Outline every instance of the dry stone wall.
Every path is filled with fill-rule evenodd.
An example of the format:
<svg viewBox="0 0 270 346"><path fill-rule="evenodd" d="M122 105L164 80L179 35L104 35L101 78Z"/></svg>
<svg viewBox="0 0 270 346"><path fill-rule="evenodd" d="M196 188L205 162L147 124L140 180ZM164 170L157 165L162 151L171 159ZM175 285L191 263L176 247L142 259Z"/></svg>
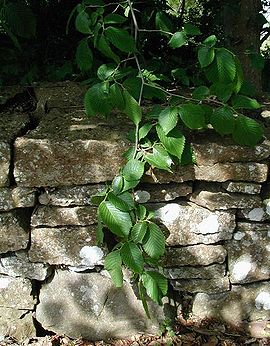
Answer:
<svg viewBox="0 0 270 346"><path fill-rule="evenodd" d="M96 246L95 226L96 222L96 207L91 204L91 197L103 189L107 181L112 179L123 162L122 154L129 146L126 136L131 124L115 115L105 122L99 119L86 119L81 108L81 98L84 92L75 84L68 83L54 86L44 85L35 87L38 104L36 112L32 114L4 114L0 121L0 322L0 341L8 334L21 340L43 329L75 338L81 337L93 340L128 336L143 333L157 333L160 324L167 314L168 302L162 307L151 305L152 320L147 319L140 301L127 272L123 289L114 288L107 273L103 268L103 261L110 245L110 240L102 247ZM270 185L268 177L270 150L270 142L267 136L264 142L254 148L239 147L227 138L223 139L210 133L199 133L191 140L197 159L197 165L176 167L174 175L157 171L154 178L146 173L143 182L134 193L135 200L146 205L153 210L167 237L167 250L163 262L165 273L180 304L176 314L187 314L194 321L213 319L245 329L254 336L269 337L270 303ZM39 119L39 126L33 127Z"/></svg>

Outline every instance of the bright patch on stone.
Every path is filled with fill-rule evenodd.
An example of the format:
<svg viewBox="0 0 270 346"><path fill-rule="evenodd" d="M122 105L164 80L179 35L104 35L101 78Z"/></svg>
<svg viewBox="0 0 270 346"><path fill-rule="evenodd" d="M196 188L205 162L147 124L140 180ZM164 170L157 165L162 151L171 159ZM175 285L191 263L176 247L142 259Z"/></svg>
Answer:
<svg viewBox="0 0 270 346"><path fill-rule="evenodd" d="M246 235L244 233L240 232L236 232L233 237L235 240L240 240Z"/></svg>
<svg viewBox="0 0 270 346"><path fill-rule="evenodd" d="M156 216L165 224L172 224L179 216L181 212L180 207L178 204L174 203L170 204L168 204L165 206L161 208L156 212Z"/></svg>
<svg viewBox="0 0 270 346"><path fill-rule="evenodd" d="M134 198L137 203L145 203L150 200L150 196L149 192L140 190L139 190L134 193Z"/></svg>
<svg viewBox="0 0 270 346"><path fill-rule="evenodd" d="M0 277L0 289L4 289L8 287L11 281L11 278L6 277L2 277L1 279Z"/></svg>
<svg viewBox="0 0 270 346"><path fill-rule="evenodd" d="M248 214L248 218L252 221L260 221L262 220L264 215L264 211L263 208L255 208L251 210Z"/></svg>
<svg viewBox="0 0 270 346"><path fill-rule="evenodd" d="M219 228L219 224L217 215L213 214L211 215L210 215L206 218L199 224L197 226L198 231L202 234L217 233Z"/></svg>
<svg viewBox="0 0 270 346"><path fill-rule="evenodd" d="M95 246L84 246L80 251L79 256L82 258L81 263L83 265L94 265L96 264L103 258L104 254L102 250L99 247Z"/></svg>
<svg viewBox="0 0 270 346"><path fill-rule="evenodd" d="M257 309L270 310L270 293L268 292L260 292L256 298L255 301L255 305Z"/></svg>
<svg viewBox="0 0 270 346"><path fill-rule="evenodd" d="M269 216L270 214L270 201L267 201L266 208L266 212Z"/></svg>
<svg viewBox="0 0 270 346"><path fill-rule="evenodd" d="M232 274L235 280L240 281L244 280L245 279L252 268L252 262L251 257L247 255L244 255L240 257L233 267L233 269Z"/></svg>

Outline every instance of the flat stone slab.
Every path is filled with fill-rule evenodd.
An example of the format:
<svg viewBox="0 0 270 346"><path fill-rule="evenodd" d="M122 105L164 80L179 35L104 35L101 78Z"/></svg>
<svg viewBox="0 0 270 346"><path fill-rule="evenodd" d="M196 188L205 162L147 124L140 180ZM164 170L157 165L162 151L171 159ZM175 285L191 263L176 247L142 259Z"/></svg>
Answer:
<svg viewBox="0 0 270 346"><path fill-rule="evenodd" d="M37 190L32 188L13 187L15 188L0 188L0 211L8 211L17 208L26 208L35 206L37 198Z"/></svg>
<svg viewBox="0 0 270 346"><path fill-rule="evenodd" d="M227 253L226 249L221 245L208 245L201 244L197 245L182 247L178 248L168 247L166 251L165 258L163 263L164 267L189 266L205 266L216 263L224 263Z"/></svg>
<svg viewBox="0 0 270 346"><path fill-rule="evenodd" d="M0 307L27 310L34 310L35 298L31 295L32 289L31 281L27 279L9 277L4 275L0 275Z"/></svg>
<svg viewBox="0 0 270 346"><path fill-rule="evenodd" d="M269 279L270 277L270 224L261 224L239 223L238 222L237 231L234 235L234 240L227 243L228 259L228 268L230 275L230 279L232 283L245 283Z"/></svg>
<svg viewBox="0 0 270 346"><path fill-rule="evenodd" d="M96 246L96 231L95 226L79 227L81 226L73 226L69 227L65 227L49 228L45 227L37 228L33 228L31 234L31 245L29 253L30 262L45 262L54 265L58 265L62 264L68 266L86 266L92 268L96 265L100 265L103 264L104 249L102 249Z"/></svg>
<svg viewBox="0 0 270 346"><path fill-rule="evenodd" d="M207 279L186 279L176 280L171 281L171 283L175 290L193 293L204 292L211 294L212 293L220 293L224 292L229 291L230 287L230 282L228 277L219 277L221 278Z"/></svg>
<svg viewBox="0 0 270 346"><path fill-rule="evenodd" d="M20 277L25 278L42 281L46 279L51 273L51 268L45 263L33 263L29 260L27 252L22 250L12 255L6 256L0 256L0 273L3 274L14 277Z"/></svg>
<svg viewBox="0 0 270 346"><path fill-rule="evenodd" d="M30 218L29 211L25 210L18 210L2 213L0 213L0 240L1 238L0 247L0 253L5 253L9 251L15 251L27 248L29 242L30 230Z"/></svg>
<svg viewBox="0 0 270 346"><path fill-rule="evenodd" d="M65 226L74 226L72 225L81 226L85 226L93 224L97 222L97 208L92 206L76 207L65 207L41 206L37 208L32 216L31 223L32 227L37 227L46 226L50 227Z"/></svg>
<svg viewBox="0 0 270 346"><path fill-rule="evenodd" d="M57 270L51 282L42 286L40 293L40 302L37 306L36 318L46 330L50 330L60 335L64 334L74 339L81 338L92 340L105 340L109 338L129 338L134 335L151 333L156 334L159 329L159 323L164 320L164 315L161 307L150 303L150 313L153 318L149 320L145 313L141 302L135 295L130 284L124 283L123 288L119 289L114 287L111 280L106 276L96 273L85 273L81 274Z"/></svg>
<svg viewBox="0 0 270 346"><path fill-rule="evenodd" d="M205 244L209 244L232 238L232 234L235 228L235 217L233 213L225 211L220 211L212 212L207 209L198 206L192 203L181 202L179 203L174 203L151 205L151 208L155 208L155 218L164 225L170 233L166 241L167 245L171 246L182 245L189 245L202 243Z"/></svg>
<svg viewBox="0 0 270 346"><path fill-rule="evenodd" d="M237 215L239 219L243 219L251 221L255 221L259 222L266 221L270 220L270 209L268 208L262 203L261 207L254 208L250 209L242 209L237 211Z"/></svg>
<svg viewBox="0 0 270 346"><path fill-rule="evenodd" d="M261 190L261 186L262 185L253 183L245 182L236 182L230 181L222 184L223 188L229 192L237 193L252 194L259 194Z"/></svg>
<svg viewBox="0 0 270 346"><path fill-rule="evenodd" d="M165 268L164 271L164 275L169 279L175 280L178 279L210 279L224 277L226 273L226 269L225 264L212 264L214 265L195 267L186 266L175 268Z"/></svg>

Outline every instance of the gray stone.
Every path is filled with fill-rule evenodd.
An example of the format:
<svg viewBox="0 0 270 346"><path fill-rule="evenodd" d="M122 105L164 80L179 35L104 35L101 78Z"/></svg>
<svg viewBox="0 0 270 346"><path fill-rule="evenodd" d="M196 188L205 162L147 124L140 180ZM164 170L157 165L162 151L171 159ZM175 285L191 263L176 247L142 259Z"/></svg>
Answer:
<svg viewBox="0 0 270 346"><path fill-rule="evenodd" d="M30 219L29 210L23 210L9 211L11 212L0 213L0 240L1 238L0 247L0 253L5 253L9 251L15 251L27 248L29 242L30 226Z"/></svg>
<svg viewBox="0 0 270 346"><path fill-rule="evenodd" d="M36 189L30 188L15 187L13 188L0 188L0 210L3 211L8 211L17 208L25 208L32 207L35 205L36 201L37 193Z"/></svg>
<svg viewBox="0 0 270 346"><path fill-rule="evenodd" d="M91 266L103 264L102 259L104 255L104 250L96 246L96 233L95 226L82 227L78 226L74 226L72 227L45 228L33 228L31 235L31 247L29 253L30 260L34 262L43 262L55 265L80 266L84 265L87 266Z"/></svg>
<svg viewBox="0 0 270 346"><path fill-rule="evenodd" d="M221 245L209 245L199 244L201 245L196 245L177 248L173 248L171 247L167 248L165 256L164 263L163 263L165 267L186 266L205 266L216 263L224 263L227 253L226 249Z"/></svg>
<svg viewBox="0 0 270 346"><path fill-rule="evenodd" d="M0 187L4 187L9 185L9 170L11 157L11 153L10 144L6 142L2 141L0 141Z"/></svg>
<svg viewBox="0 0 270 346"><path fill-rule="evenodd" d="M46 188L44 193L39 196L39 202L44 205L48 205L61 206L65 207L75 205L79 206L82 205L92 205L91 198L96 194L104 190L105 185L99 184L91 185L76 186L57 188L49 189L51 188Z"/></svg>
<svg viewBox="0 0 270 346"><path fill-rule="evenodd" d="M32 288L31 281L27 279L21 278L14 278L8 276L0 275L0 307L27 310L33 310L36 301L32 295L31 296Z"/></svg>
<svg viewBox="0 0 270 346"><path fill-rule="evenodd" d="M167 278L175 280L178 279L207 279L220 278L225 276L226 271L225 264L221 265L222 264L213 264L213 265L197 267L193 267L187 266L175 268L165 268L164 270L164 274Z"/></svg>
<svg viewBox="0 0 270 346"><path fill-rule="evenodd" d="M46 279L50 275L51 271L49 266L44 263L34 263L30 262L28 256L27 252L22 250L13 255L2 257L0 255L0 273L3 274L14 277L20 277L37 280L42 281Z"/></svg>
<svg viewBox="0 0 270 346"><path fill-rule="evenodd" d="M230 275L230 279L232 283L245 283L263 280L270 278L270 255L269 257L270 249L270 224L261 224L239 223L238 222L237 231L234 235L234 240L227 243L228 259L228 267Z"/></svg>
<svg viewBox="0 0 270 346"><path fill-rule="evenodd" d="M220 294L214 294L200 293L196 294L193 304L192 312L193 316L201 319L208 318L220 319L231 325L240 326L245 320L252 321L270 319L270 282L260 283L244 286L233 286L231 292Z"/></svg>
<svg viewBox="0 0 270 346"><path fill-rule="evenodd" d="M230 283L228 277L219 277L221 278L207 279L184 279L173 281L171 281L172 284L175 290L193 293L204 292L211 294L212 293L220 293L228 291L230 288Z"/></svg>
<svg viewBox="0 0 270 346"><path fill-rule="evenodd" d="M254 194L259 194L261 190L261 186L262 185L253 183L245 182L234 182L230 181L222 184L223 188L229 192L237 193Z"/></svg>
<svg viewBox="0 0 270 346"><path fill-rule="evenodd" d="M109 338L129 338L133 335L151 333L156 334L159 329L159 323L165 318L161 307L150 304L150 312L153 318L149 320L145 313L141 302L135 295L129 283L124 283L123 289L115 288L109 278L97 273L87 273L81 274L62 271L57 271L53 280L49 283L42 286L40 294L40 302L37 306L36 318L46 330L50 330L60 335L64 334L72 338L82 338L90 340L105 340Z"/></svg>
<svg viewBox="0 0 270 346"><path fill-rule="evenodd" d="M93 224L97 222L96 213L97 215L97 208L89 206L81 207L66 207L66 208L50 206L39 206L36 210L32 216L31 223L32 227L37 227L46 226L50 227L65 226L74 226L72 225L81 226L85 226Z"/></svg>
<svg viewBox="0 0 270 346"><path fill-rule="evenodd" d="M222 240L231 239L235 226L235 216L230 212L225 212L221 211L211 212L207 209L198 206L192 203L180 202L181 203L176 203L152 205L155 209L155 213L156 219L162 223L166 227L170 234L166 241L167 245L171 246L182 245L189 245L201 243L208 244L215 243Z"/></svg>
<svg viewBox="0 0 270 346"><path fill-rule="evenodd" d="M246 209L238 210L237 213L237 217L241 219L245 219L251 221L255 221L260 222L268 220L270 220L270 216L269 213L266 212L266 209L263 203L261 207L259 207L251 209Z"/></svg>
<svg viewBox="0 0 270 346"><path fill-rule="evenodd" d="M176 184L173 183L169 184L157 184L153 185L153 184L144 185L140 186L140 190L142 191L146 191L149 195L149 199L146 201L153 202L161 202L170 201L180 197L186 196L191 193L192 193L192 185L188 183Z"/></svg>

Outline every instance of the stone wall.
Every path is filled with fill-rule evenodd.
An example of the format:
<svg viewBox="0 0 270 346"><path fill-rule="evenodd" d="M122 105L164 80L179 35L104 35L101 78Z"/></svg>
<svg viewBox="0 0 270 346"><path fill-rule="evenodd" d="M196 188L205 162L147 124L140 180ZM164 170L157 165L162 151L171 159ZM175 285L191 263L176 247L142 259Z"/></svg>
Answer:
<svg viewBox="0 0 270 346"><path fill-rule="evenodd" d="M126 271L124 289L115 289L102 265L108 247L97 248L95 236L96 209L91 203L91 197L103 188L105 183L113 178L123 161L122 153L129 145L125 136L131 124L122 120L118 122L116 114L106 121L99 119L86 119L81 106L83 91L75 84L67 83L55 86L45 85L34 87L38 103L37 111L32 114L2 114L0 123L0 341L7 334L22 340L33 335L41 328L75 338L82 337L94 340L112 337L125 337L141 333L156 333L166 314L168 302L162 307L151 305L152 320L147 319ZM195 321L214 319L236 327L244 328L254 336L266 337L270 335L266 325L270 320L270 189L268 178L270 143L268 139L254 148L238 147L229 138L223 139L210 133L199 133L191 140L197 159L197 165L176 167L174 174L155 172L155 179L146 173L144 181L135 193L135 199L156 211L156 218L162 224L167 237L167 251L164 260L165 274L170 280L175 298L180 304L176 313Z"/></svg>

